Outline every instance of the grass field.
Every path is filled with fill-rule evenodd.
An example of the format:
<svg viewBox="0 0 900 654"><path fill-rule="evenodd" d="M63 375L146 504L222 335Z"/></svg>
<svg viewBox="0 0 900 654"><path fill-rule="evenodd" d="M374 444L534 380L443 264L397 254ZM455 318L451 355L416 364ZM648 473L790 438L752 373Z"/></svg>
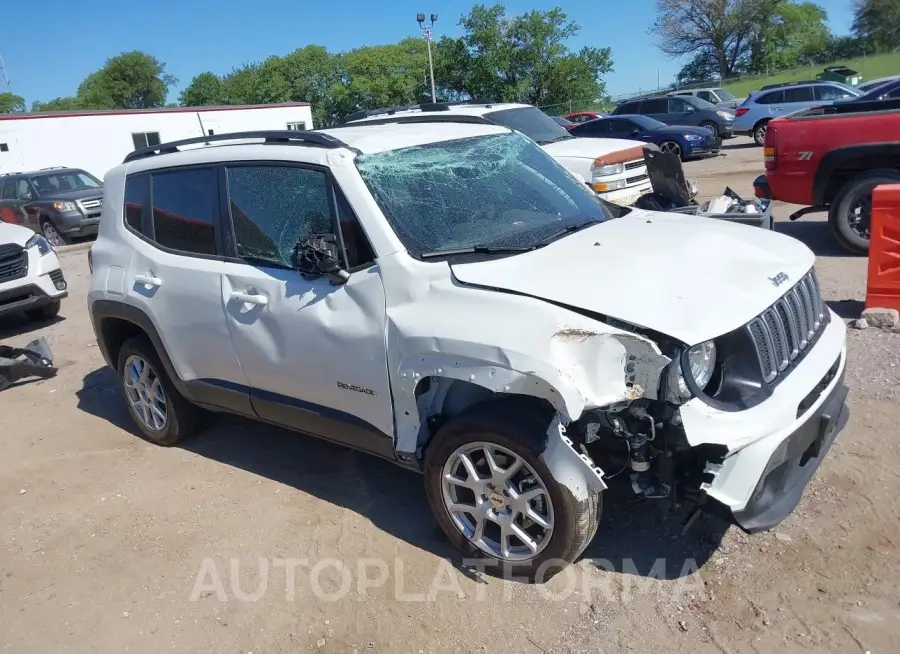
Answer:
<svg viewBox="0 0 900 654"><path fill-rule="evenodd" d="M816 75L821 72L827 64L822 64L814 67L781 72L773 75L742 79L725 85L725 88L738 97L746 97L749 93L758 89L764 85L795 81L815 79ZM900 51L867 57L837 61L832 65L844 65L859 72L862 76L862 81L867 81L883 77L900 74Z"/></svg>

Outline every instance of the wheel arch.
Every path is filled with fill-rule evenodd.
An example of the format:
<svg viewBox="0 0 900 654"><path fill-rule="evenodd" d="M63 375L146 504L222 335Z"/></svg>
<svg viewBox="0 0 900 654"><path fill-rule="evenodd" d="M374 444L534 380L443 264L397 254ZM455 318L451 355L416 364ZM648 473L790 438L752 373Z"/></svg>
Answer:
<svg viewBox="0 0 900 654"><path fill-rule="evenodd" d="M813 204L817 206L825 206L833 200L846 182L862 173L879 169L900 169L900 143L888 142L857 145L834 149L828 152L821 158L814 178L813 189Z"/></svg>
<svg viewBox="0 0 900 654"><path fill-rule="evenodd" d="M97 300L91 304L90 310L98 345L106 363L115 369L118 364L118 358L122 345L131 337L143 335L149 339L166 370L167 374L179 392L189 398L190 393L177 373L174 365L168 355L158 331L150 317L143 311L131 305L107 300Z"/></svg>

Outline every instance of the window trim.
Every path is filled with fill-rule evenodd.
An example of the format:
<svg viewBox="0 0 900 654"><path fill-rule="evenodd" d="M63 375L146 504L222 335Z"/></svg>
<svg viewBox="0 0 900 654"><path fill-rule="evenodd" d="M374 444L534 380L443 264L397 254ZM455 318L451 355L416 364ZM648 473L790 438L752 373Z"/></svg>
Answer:
<svg viewBox="0 0 900 654"><path fill-rule="evenodd" d="M142 208L142 233L138 233L126 223L124 212L124 197L122 205L122 223L129 232L159 251L178 256L217 261L223 261L227 260L223 253L223 240L221 235L224 229L222 221L221 193L216 193L218 210L213 213L213 224L215 243L217 253L212 255L180 250L164 246L155 240L155 226L153 221L154 195L154 175L160 173L176 172L194 169L211 169L217 172L217 184L221 187L218 169L223 167L222 164L203 163L180 166L162 167L138 172L126 176L126 185L129 178L145 175L149 176L149 203Z"/></svg>
<svg viewBox="0 0 900 654"><path fill-rule="evenodd" d="M233 160L223 163L221 188L223 193L220 205L223 225L223 232L227 231L227 242L230 249L226 252L225 261L245 265L252 265L238 255L236 245L236 239L230 201L231 197L227 182L227 167L283 167L305 169L325 174L331 223L339 250L342 267L350 274L368 269L377 264L378 255L349 200L335 179L329 167L311 163L279 160ZM372 261L349 268L349 259L347 255L343 233L337 211L337 193L341 193L354 218L359 225L374 257ZM274 268L299 272L296 268L272 264Z"/></svg>

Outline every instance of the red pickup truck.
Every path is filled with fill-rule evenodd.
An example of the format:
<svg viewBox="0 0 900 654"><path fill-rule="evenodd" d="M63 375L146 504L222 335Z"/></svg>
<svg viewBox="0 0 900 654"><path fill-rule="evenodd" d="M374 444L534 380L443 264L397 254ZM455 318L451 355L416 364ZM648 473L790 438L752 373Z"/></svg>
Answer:
<svg viewBox="0 0 900 654"><path fill-rule="evenodd" d="M872 189L879 184L900 182L900 99L875 102L844 102L802 111L769 121L764 146L765 174L754 181L756 196L806 206L789 217L792 221L808 213L827 210L831 227L838 241L845 249L858 254L867 254L869 245Z"/></svg>

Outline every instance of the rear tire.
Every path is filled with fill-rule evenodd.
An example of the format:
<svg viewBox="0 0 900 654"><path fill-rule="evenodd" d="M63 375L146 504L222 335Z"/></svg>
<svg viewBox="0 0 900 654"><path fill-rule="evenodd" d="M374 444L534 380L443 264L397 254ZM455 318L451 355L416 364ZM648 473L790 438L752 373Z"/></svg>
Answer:
<svg viewBox="0 0 900 654"><path fill-rule="evenodd" d="M752 135L755 143L760 147L764 146L765 139L767 128L768 119L758 122L753 128Z"/></svg>
<svg viewBox="0 0 900 654"><path fill-rule="evenodd" d="M451 542L467 557L482 559L487 570L533 581L545 581L572 562L582 553L596 533L602 504L601 494L591 491L585 500L577 501L567 486L556 481L541 457L550 420L549 415L515 399L480 404L444 424L432 439L425 456L425 479L426 495L436 519ZM492 517L482 518L482 538L475 542L477 517L495 510L495 518L501 519L506 510L518 527L525 525L536 551L532 556L527 550L531 548L514 534L506 539L509 556L503 557L500 548L504 533ZM462 451L476 467L480 479L473 481L469 473L463 479L475 487L484 480L494 486L479 498L468 485L459 492L471 494L471 501L451 496L460 479L456 466ZM486 445L499 466L507 470L516 456L521 462L520 472L502 482L491 476L484 451ZM552 527L548 534L539 520L532 521L513 504L505 508L503 496L512 504L517 496L529 493L541 488L527 506ZM451 512L450 505L479 507L483 513ZM453 484L446 481L451 473L457 481ZM501 509L491 509L499 503Z"/></svg>
<svg viewBox="0 0 900 654"><path fill-rule="evenodd" d="M59 314L61 307L61 301L57 300L39 308L26 311L26 315L30 320L39 321L43 321L53 319Z"/></svg>
<svg viewBox="0 0 900 654"><path fill-rule="evenodd" d="M880 184L900 182L900 170L882 169L864 173L845 182L830 205L828 215L829 223L838 242L845 249L855 254L866 255L869 250L871 223L871 199L874 188Z"/></svg>
<svg viewBox="0 0 900 654"><path fill-rule="evenodd" d="M120 349L117 368L119 380L131 416L141 433L147 440L162 446L174 445L193 435L200 429L202 422L202 411L179 394L149 339L144 334L128 339Z"/></svg>

